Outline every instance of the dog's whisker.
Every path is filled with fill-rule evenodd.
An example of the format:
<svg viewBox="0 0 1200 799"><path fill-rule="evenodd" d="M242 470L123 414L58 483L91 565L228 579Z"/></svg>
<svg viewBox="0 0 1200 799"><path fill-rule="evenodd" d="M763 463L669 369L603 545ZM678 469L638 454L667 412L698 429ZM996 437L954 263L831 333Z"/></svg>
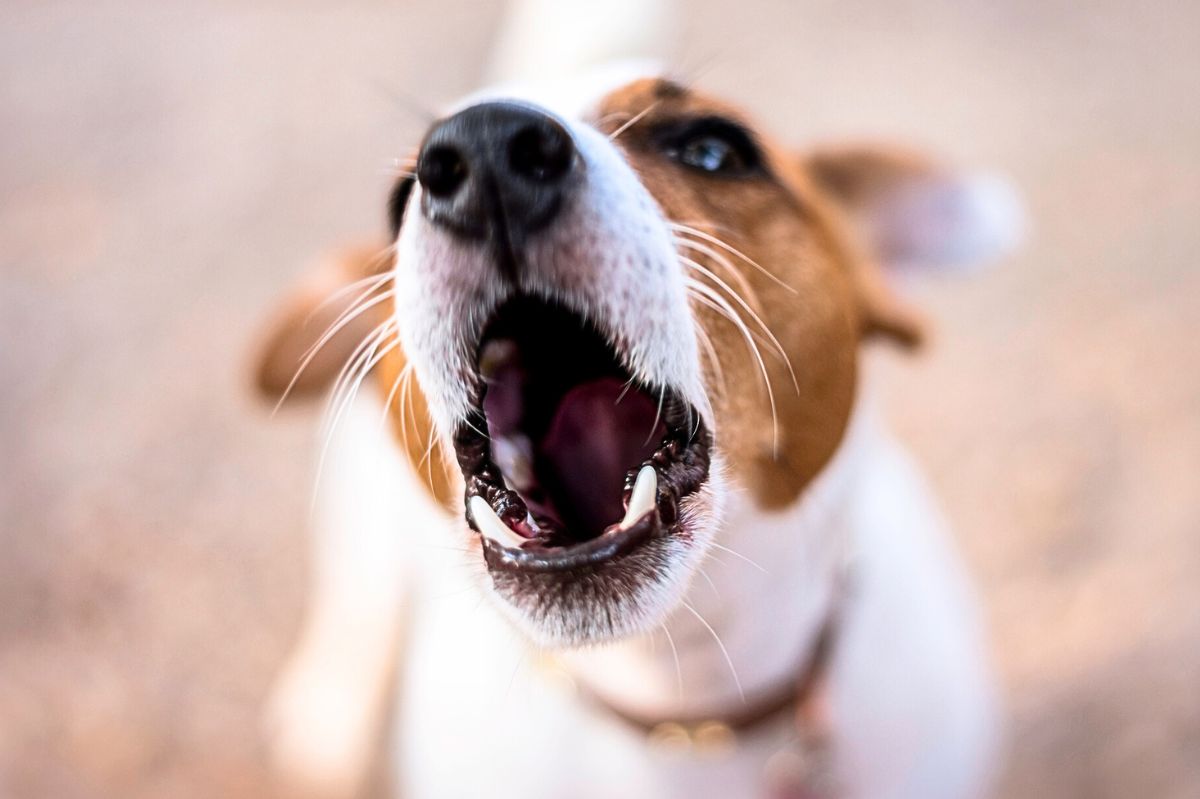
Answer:
<svg viewBox="0 0 1200 799"><path fill-rule="evenodd" d="M728 547L713 541L711 546L726 552L738 558L762 572L764 574L769 574L767 569L748 557Z"/></svg>
<svg viewBox="0 0 1200 799"><path fill-rule="evenodd" d="M392 277L391 271L384 273L384 279L365 290L348 305L334 320L330 327L322 336L331 335L337 331L333 327L353 318L368 308L367 302L377 300L394 292L394 288L386 288L383 294L374 294L381 288L386 286L388 278ZM324 345L319 340L318 344Z"/></svg>
<svg viewBox="0 0 1200 799"><path fill-rule="evenodd" d="M428 483L431 487L434 485L433 474L433 462L432 453L438 443L436 431L433 425L430 425L427 441L427 445L423 455L418 464L418 470L424 466ZM440 467L445 471L445 463L443 458Z"/></svg>
<svg viewBox="0 0 1200 799"><path fill-rule="evenodd" d="M727 292L751 317L763 331L773 348L783 361L789 372L794 389L799 393L799 383L786 351L778 339L762 319L749 305L744 298L740 297L734 290L711 271L695 261L682 256L683 262L691 266L713 281Z"/></svg>
<svg viewBox="0 0 1200 799"><path fill-rule="evenodd" d="M376 274L372 274L354 281L333 292L309 311L305 318L306 323L311 320L314 315L333 302L370 283L364 294L368 294L391 277L391 271ZM353 307L357 300L349 305Z"/></svg>
<svg viewBox="0 0 1200 799"><path fill-rule="evenodd" d="M799 294L798 290L784 281L773 273L745 254L717 237L683 223L667 221L668 226L677 231L698 237L722 249L739 258L762 273L783 288L794 294Z"/></svg>
<svg viewBox="0 0 1200 799"><path fill-rule="evenodd" d="M346 393L353 386L357 391L357 387L365 377L380 361L389 349L380 354L378 349L389 336L395 336L395 320L389 317L372 331L367 339L369 351L360 353L360 357L350 361L344 366L333 386L332 399L335 404L343 404L353 396ZM393 337L392 346L398 344Z"/></svg>
<svg viewBox="0 0 1200 799"><path fill-rule="evenodd" d="M412 368L412 363L407 363L397 375L386 396L382 412L380 417L379 428L381 432L386 424L401 385L406 379ZM407 421L403 407L398 408L402 440L405 451L407 451L406 425Z"/></svg>
<svg viewBox="0 0 1200 799"><path fill-rule="evenodd" d="M665 386L660 386L658 399L655 418L648 435L643 443L644 446L650 443L654 436L654 433L662 417L662 411L665 394Z"/></svg>
<svg viewBox="0 0 1200 799"><path fill-rule="evenodd" d="M359 342L340 370L333 383L327 405L327 415L321 431L326 434L332 425L330 423L333 417L331 412L340 406L342 391L362 364L370 360L375 347L392 331L395 320L389 317L374 328Z"/></svg>
<svg viewBox="0 0 1200 799"><path fill-rule="evenodd" d="M305 351L298 366L274 407L272 415L278 412L305 371L320 350L354 318L371 307L387 299L392 294L390 290L365 304L359 305L361 300L379 288L390 276L390 272L380 276L379 281L374 283L341 314L335 320L316 342ZM308 315L308 319L315 313L315 309ZM326 304L333 298L325 300ZM375 280L375 277L366 280Z"/></svg>
<svg viewBox="0 0 1200 799"><path fill-rule="evenodd" d="M342 290L331 295L330 300L342 295L346 291L353 290L353 287L361 282L368 282L372 284L357 297L335 319L333 324L340 322L349 315L368 297L382 285L394 276L395 243L383 248L368 260L366 269L370 274L361 281L356 281ZM393 259L392 267L375 274L376 270L389 258Z"/></svg>
<svg viewBox="0 0 1200 799"><path fill-rule="evenodd" d="M306 360L312 357L353 320L372 308L394 297L395 292L394 288L390 288L381 293L342 313L331 327L305 353Z"/></svg>
<svg viewBox="0 0 1200 799"><path fill-rule="evenodd" d="M389 317L363 339L339 374L332 389L327 413L330 420L325 426L322 437L323 441L318 459L310 512L314 511L329 449L342 416L357 393L358 387L378 361L375 356L382 342L390 335L394 336L395 318ZM398 345L398 339L394 338L382 355ZM347 390L353 383L353 390ZM360 372L356 377L350 377Z"/></svg>
<svg viewBox="0 0 1200 799"><path fill-rule="evenodd" d="M711 635L719 648L724 659L729 669L742 702L745 703L746 697L739 676L727 649L715 630L703 617L699 612L686 601L681 601L682 606L690 612Z"/></svg>
<svg viewBox="0 0 1200 799"><path fill-rule="evenodd" d="M343 415L356 397L364 381L377 365L394 349L398 346L398 341L394 336L394 329L387 329L377 337L366 357L361 358L340 388L341 395L340 399L335 389L334 399L337 404L336 414L326 432L331 438L334 430L340 422ZM394 337L384 347L383 345L389 335Z"/></svg>
<svg viewBox="0 0 1200 799"><path fill-rule="evenodd" d="M412 378L413 371L409 370L406 374L402 388L400 401L402 414L404 419L403 434L403 444L405 452L411 452L411 447L409 433L410 429L416 429L417 420L414 418L416 413L413 403Z"/></svg>
<svg viewBox="0 0 1200 799"><path fill-rule="evenodd" d="M698 574L707 582L715 596L720 600L721 596L719 591L715 583L707 572L703 567L698 567L697 570Z"/></svg>
<svg viewBox="0 0 1200 799"><path fill-rule="evenodd" d="M343 329L356 317L393 296L394 290L389 290L364 303L352 313L345 314L326 331L306 352L292 377L282 393L274 408L274 412L278 412L288 397L298 381L317 354Z"/></svg>
<svg viewBox="0 0 1200 799"><path fill-rule="evenodd" d="M755 360L763 379L772 417L773 450L776 457L778 453L779 433L777 407L773 389L767 367L748 327L735 310L721 295L706 285L691 278L685 278L690 294L699 301L722 315L733 324L742 336Z"/></svg>
<svg viewBox="0 0 1200 799"><path fill-rule="evenodd" d="M632 376L627 380L626 380L621 391L614 401L614 406L620 403L624 398L632 387L637 377Z"/></svg>
<svg viewBox="0 0 1200 799"><path fill-rule="evenodd" d="M707 256L717 264L723 267L743 292L745 297L761 310L763 306L761 300L753 287L739 269L738 269L721 253L702 243L697 242L678 236L674 236L674 240L677 246L689 249Z"/></svg>
<svg viewBox="0 0 1200 799"><path fill-rule="evenodd" d="M665 622L660 624L660 627L663 631L668 641L673 657L675 669L677 688L677 699L682 701L683 695L683 682L681 662L679 656L678 650L671 634Z"/></svg>
<svg viewBox="0 0 1200 799"><path fill-rule="evenodd" d="M698 341L701 345L710 364L715 378L718 384L718 391L722 397L726 397L728 389L724 372L717 352L711 338L700 324L696 324L695 328Z"/></svg>
<svg viewBox="0 0 1200 799"><path fill-rule="evenodd" d="M772 415L773 435L774 447L777 453L778 439L778 431L777 410L769 374L753 337L745 324L722 298L700 283L690 288L690 292L695 299L724 317L737 328L754 358L764 383Z"/></svg>

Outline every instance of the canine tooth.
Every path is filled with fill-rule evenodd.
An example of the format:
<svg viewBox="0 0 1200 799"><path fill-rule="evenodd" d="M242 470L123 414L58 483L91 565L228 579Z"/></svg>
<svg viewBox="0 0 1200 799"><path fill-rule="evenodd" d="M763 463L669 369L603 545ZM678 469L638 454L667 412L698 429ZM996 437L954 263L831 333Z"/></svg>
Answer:
<svg viewBox="0 0 1200 799"><path fill-rule="evenodd" d="M479 357L479 371L482 377L489 379L493 377L502 365L509 361L515 356L516 346L513 341L506 339L490 340L484 347Z"/></svg>
<svg viewBox="0 0 1200 799"><path fill-rule="evenodd" d="M481 534L504 547L520 547L526 540L510 528L501 520L486 500L479 496L473 496L470 501L471 511L477 526Z"/></svg>
<svg viewBox="0 0 1200 799"><path fill-rule="evenodd" d="M656 507L657 481L657 473L653 466L646 465L639 471L634 484L625 516L620 525L623 528L629 527L644 515Z"/></svg>
<svg viewBox="0 0 1200 799"><path fill-rule="evenodd" d="M533 485L532 446L528 438L520 434L493 438L492 443L493 458L499 467L506 482L510 487L519 491L526 490Z"/></svg>

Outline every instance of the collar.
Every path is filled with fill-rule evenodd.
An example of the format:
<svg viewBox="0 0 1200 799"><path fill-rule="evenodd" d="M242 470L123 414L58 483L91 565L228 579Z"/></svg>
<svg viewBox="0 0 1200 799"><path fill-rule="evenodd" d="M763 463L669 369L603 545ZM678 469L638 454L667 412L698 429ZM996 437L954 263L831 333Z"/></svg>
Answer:
<svg viewBox="0 0 1200 799"><path fill-rule="evenodd" d="M819 631L815 643L793 677L777 687L734 707L710 713L670 718L655 718L627 711L601 697L584 686L579 686L579 696L598 711L619 721L626 726L646 736L649 741L676 748L725 749L736 744L738 736L751 734L758 728L791 711L799 727L826 727L822 689L836 638L840 602L836 602Z"/></svg>

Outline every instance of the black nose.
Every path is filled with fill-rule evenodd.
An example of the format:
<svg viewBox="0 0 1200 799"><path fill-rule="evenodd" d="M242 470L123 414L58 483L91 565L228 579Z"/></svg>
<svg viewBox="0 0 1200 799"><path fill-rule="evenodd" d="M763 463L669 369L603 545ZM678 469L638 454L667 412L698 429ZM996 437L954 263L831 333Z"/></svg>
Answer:
<svg viewBox="0 0 1200 799"><path fill-rule="evenodd" d="M472 106L438 123L428 134L419 155L416 175L423 189L422 210L428 219L461 235L478 239L492 239L510 249L520 247L525 237L548 225L562 206L576 159L571 136L558 121L537 109L507 102L491 102Z"/></svg>

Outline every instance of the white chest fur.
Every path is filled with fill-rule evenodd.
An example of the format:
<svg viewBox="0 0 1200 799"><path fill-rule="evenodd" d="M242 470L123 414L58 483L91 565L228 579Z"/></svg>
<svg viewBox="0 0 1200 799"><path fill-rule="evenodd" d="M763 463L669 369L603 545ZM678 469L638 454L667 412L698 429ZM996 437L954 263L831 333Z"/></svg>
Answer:
<svg viewBox="0 0 1200 799"><path fill-rule="evenodd" d="M613 646L548 657L525 644L477 588L482 562L454 548L455 535L425 531L411 543L413 612L402 660L394 748L399 794L408 797L717 797L762 795L762 767L793 733L784 720L742 737L732 750L682 752L654 746L645 736L579 696L571 686L580 681L612 703L639 714L664 717L736 707L740 693L759 694L794 676L826 615L844 558L851 552L854 579L845 603L828 686L836 736L835 758L843 796L932 798L974 796L985 778L992 737L990 687L973 600L945 539L936 511L913 468L862 408L838 456L801 502L783 514L754 514L735 499L717 550L688 592L687 601L658 633Z"/></svg>

